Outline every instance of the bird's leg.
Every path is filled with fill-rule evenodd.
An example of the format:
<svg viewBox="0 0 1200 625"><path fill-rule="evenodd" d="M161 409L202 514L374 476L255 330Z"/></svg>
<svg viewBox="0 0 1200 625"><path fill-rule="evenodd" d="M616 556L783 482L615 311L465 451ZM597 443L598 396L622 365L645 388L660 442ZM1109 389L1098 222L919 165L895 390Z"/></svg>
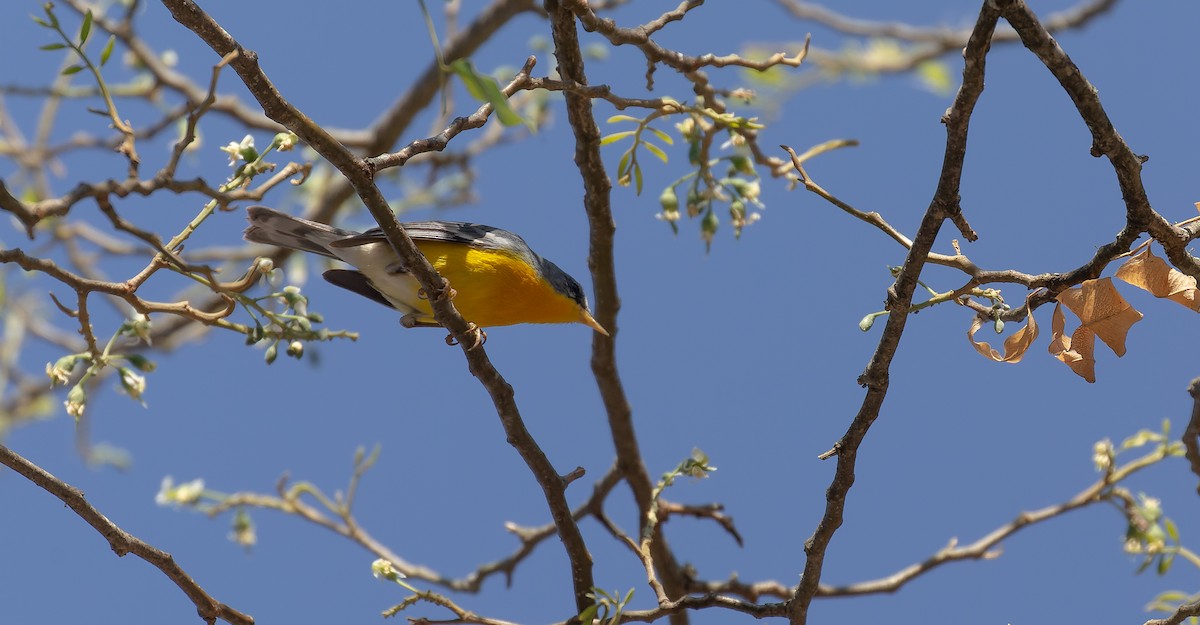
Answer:
<svg viewBox="0 0 1200 625"><path fill-rule="evenodd" d="M472 337L471 343L467 350L471 351L486 343L487 333L473 323L468 322L469 326L467 334ZM401 318L401 323L405 328L419 327L440 327L439 323L420 320L417 313L411 313ZM456 290L452 288L448 280L443 277L441 290L432 300L437 302L454 299L457 295ZM450 333L445 339L446 345L457 345L459 341ZM426 289L422 288L416 293L420 299L431 300Z"/></svg>
<svg viewBox="0 0 1200 625"><path fill-rule="evenodd" d="M487 335L485 331L472 322L468 322L469 330L468 328L467 335L472 337L471 343L466 351L471 351L485 344L487 340ZM453 346L458 344L457 340L451 333L444 339L447 345Z"/></svg>

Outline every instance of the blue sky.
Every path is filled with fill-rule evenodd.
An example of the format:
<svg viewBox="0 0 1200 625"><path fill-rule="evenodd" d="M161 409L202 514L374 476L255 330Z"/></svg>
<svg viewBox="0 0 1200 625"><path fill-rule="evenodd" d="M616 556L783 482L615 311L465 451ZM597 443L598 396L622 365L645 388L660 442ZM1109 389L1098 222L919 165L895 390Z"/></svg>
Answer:
<svg viewBox="0 0 1200 625"><path fill-rule="evenodd" d="M234 335L217 331L158 360L143 407L105 388L89 404L88 436L130 452L131 470L90 469L75 451L75 425L65 414L13 431L4 443L85 492L91 502L126 530L171 553L214 597L267 622L373 622L405 593L370 577L371 554L330 532L277 513L252 511L260 541L248 555L227 539L229 521L155 505L160 480L204 478L213 490L271 492L281 473L331 492L344 488L356 447L381 445L383 455L361 485L355 514L360 524L406 559L458 577L517 548L503 524L541 525L549 519L537 485L505 439L486 394L439 331L403 330L393 312L318 281L304 286L329 327L357 329L360 340L309 346L320 358L263 365L262 354ZM712 523L676 518L666 528L673 547L704 578L795 582L835 465L817 459L844 431L863 398L855 380L873 351L882 325L864 334L857 321L881 307L902 248L811 194L763 180L764 217L735 240L725 226L706 255L694 221L675 236L657 219L657 189L687 170L679 144L669 164L646 161L646 193L613 189L621 310L617 354L649 471L658 476L699 447L719 469L706 481L681 480L667 492L674 502L722 502L747 541L741 549ZM1091 445L1170 421L1178 434L1191 408L1184 386L1194 376L1193 313L1122 285L1121 293L1147 316L1132 329L1125 358L1098 347L1097 383L1089 386L1048 355L1050 308L1037 311L1044 334L1018 366L987 362L967 344L968 310L938 306L911 319L891 372L891 392L863 447L843 526L829 550L823 582L847 584L881 577L928 557L954 537L969 543L1024 511L1062 502L1095 481ZM1121 228L1124 212L1111 166L1088 155L1091 137L1046 68L1021 46L1005 43L988 56L987 86L973 118L962 193L964 212L982 238L963 249L980 266L1042 272L1076 268ZM1196 572L1180 561L1168 576L1134 575L1139 560L1120 549L1125 526L1119 511L1100 504L1020 532L994 561L950 563L891 595L815 601L811 622L1141 623L1146 602L1163 589L1195 590ZM402 91L431 53L416 3L364 2L345 8L260 2L204 6L251 50L285 96L320 124L346 128L365 126ZM1197 78L1192 41L1200 10L1193 3L1123 3L1082 30L1056 37L1095 86L1113 122L1136 152L1150 156L1143 173L1154 208L1176 222L1194 215ZM818 85L786 97L762 142L803 148L831 139L856 138L862 145L819 157L807 169L826 190L912 234L935 188L945 135L939 118L951 101L905 76ZM191 603L154 568L131 557L116 559L99 536L49 495L9 472L0 473L0 623L190 622ZM591 333L583 326L522 326L490 331L487 353L515 389L523 417L561 473L580 465L588 473L567 491L572 503L584 501L614 455L588 362ZM585 219L565 115L556 101L554 122L532 139L499 146L475 162L477 203L410 216L482 222L512 230L588 287ZM662 43L691 53L736 51L744 42L792 43L811 30L815 46L841 48L841 36L785 16L772 2L705 5L662 33ZM532 624L564 619L572 609L567 562L557 541L548 541L518 570L509 589L497 577L460 604L492 617ZM36 49L51 36L28 19L39 3L4 3L1 84L45 84L62 58ZM1177 459L1138 476L1126 486L1158 496L1188 545L1199 530L1194 475ZM582 522L602 588L635 592L636 607L652 603L639 564L594 521ZM181 70L202 83L217 58L155 3L146 3L138 19L150 45L178 50ZM847 16L969 26L979 8L974 3L862 1L838 6ZM627 97L688 96L681 83L660 70L655 93L644 92L640 54L622 48L589 68L589 78ZM157 195L116 205L123 214L171 233L189 221L202 203L196 196ZM546 24L523 15L474 57L481 69L519 65ZM215 114L203 122L204 148L184 160L184 173L219 182L229 171L219 147L245 134ZM66 159L58 193L75 183L124 175L118 157L93 152ZM238 245L244 217L236 210L206 222L196 245ZM65 105L56 136L103 131L103 121L74 101ZM37 116L36 101L9 95L5 105L27 136ZM625 529L636 527L630 497L622 489L606 510ZM623 26L646 20L668 3L646 3L613 14ZM21 359L34 372L60 353L34 342ZM933 266L924 279L938 291L958 287L963 279ZM160 141L142 146L146 173L159 167L168 150ZM295 212L300 198L280 187L264 203ZM230 71L219 92L250 99ZM744 84L740 72L710 72L722 87ZM0 241L33 249L17 229L5 228ZM695 622L728 622L745 616L709 611ZM431 116L424 115L404 141L427 136ZM144 107L129 106L133 124L156 118ZM81 204L72 215L98 224L93 205ZM422 606L405 614L446 618L437 608ZM65 291L46 282L29 282L29 292ZM536 75L546 75L553 62L541 52ZM107 269L122 280L132 265L117 263ZM621 148L608 147L605 160L613 171ZM1069 3L1038 1L1042 15ZM1007 300L1019 303L1025 292L1008 286ZM945 57L957 82L961 61ZM950 253L949 233L934 249ZM456 113L475 109L459 97ZM110 332L116 317L96 321Z"/></svg>

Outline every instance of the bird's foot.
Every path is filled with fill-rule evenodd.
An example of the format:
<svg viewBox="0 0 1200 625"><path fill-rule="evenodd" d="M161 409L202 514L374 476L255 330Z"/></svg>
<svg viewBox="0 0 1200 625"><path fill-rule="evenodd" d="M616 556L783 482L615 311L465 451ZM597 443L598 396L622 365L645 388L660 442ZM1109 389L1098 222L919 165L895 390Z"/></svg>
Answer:
<svg viewBox="0 0 1200 625"><path fill-rule="evenodd" d="M447 299L453 300L457 295L456 290L451 287L448 280L443 277L442 280L442 287L438 294L433 298L433 301L443 301ZM419 288L417 294L419 298L425 300L430 300L429 294L427 292L424 288Z"/></svg>
<svg viewBox="0 0 1200 625"><path fill-rule="evenodd" d="M467 334L471 338L469 347L467 347L467 351L472 351L486 343L487 339L487 334L484 330L473 323L468 322L469 328ZM446 344L452 346L460 344L453 334L448 334L445 339Z"/></svg>

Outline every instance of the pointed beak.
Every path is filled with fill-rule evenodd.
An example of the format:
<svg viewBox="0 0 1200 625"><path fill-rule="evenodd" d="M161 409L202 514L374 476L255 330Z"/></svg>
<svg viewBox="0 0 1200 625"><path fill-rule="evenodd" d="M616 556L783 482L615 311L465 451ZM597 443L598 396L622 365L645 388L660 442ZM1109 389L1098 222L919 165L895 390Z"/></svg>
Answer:
<svg viewBox="0 0 1200 625"><path fill-rule="evenodd" d="M591 315L588 311L584 310L581 312L579 321L585 325L606 336L610 336L609 332L600 325Z"/></svg>

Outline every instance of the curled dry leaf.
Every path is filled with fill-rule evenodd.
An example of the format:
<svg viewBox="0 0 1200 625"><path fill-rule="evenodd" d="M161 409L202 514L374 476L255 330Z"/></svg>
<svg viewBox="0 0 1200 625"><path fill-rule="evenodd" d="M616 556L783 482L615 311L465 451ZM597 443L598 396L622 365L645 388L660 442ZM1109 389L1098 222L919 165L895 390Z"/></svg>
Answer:
<svg viewBox="0 0 1200 625"><path fill-rule="evenodd" d="M1033 313L1027 310L1027 324L1004 341L1004 355L1000 354L997 350L991 347L989 343L975 340L975 334L982 327L986 320L977 315L974 319L968 333L968 338L977 351L984 356L997 362L1017 363L1021 360L1024 354L1038 336L1038 328Z"/></svg>
<svg viewBox="0 0 1200 625"><path fill-rule="evenodd" d="M1117 270L1116 277L1130 284L1143 289L1160 298L1165 298L1184 306L1194 311L1200 312L1200 293L1198 293L1196 279L1170 267L1166 261L1154 255L1148 245L1143 251L1132 257Z"/></svg>
<svg viewBox="0 0 1200 625"><path fill-rule="evenodd" d="M1084 281L1079 286L1060 293L1057 299L1079 317L1082 325L1090 330L1116 353L1118 357L1123 356L1126 350L1125 345L1126 335L1133 324L1142 319L1143 315L1131 306L1118 292L1109 278Z"/></svg>
<svg viewBox="0 0 1200 625"><path fill-rule="evenodd" d="M1056 305L1052 319L1052 338L1048 351L1056 358L1068 365L1075 373L1091 383L1095 383L1094 334L1087 326L1081 325L1070 337L1064 336L1065 318L1061 303Z"/></svg>

